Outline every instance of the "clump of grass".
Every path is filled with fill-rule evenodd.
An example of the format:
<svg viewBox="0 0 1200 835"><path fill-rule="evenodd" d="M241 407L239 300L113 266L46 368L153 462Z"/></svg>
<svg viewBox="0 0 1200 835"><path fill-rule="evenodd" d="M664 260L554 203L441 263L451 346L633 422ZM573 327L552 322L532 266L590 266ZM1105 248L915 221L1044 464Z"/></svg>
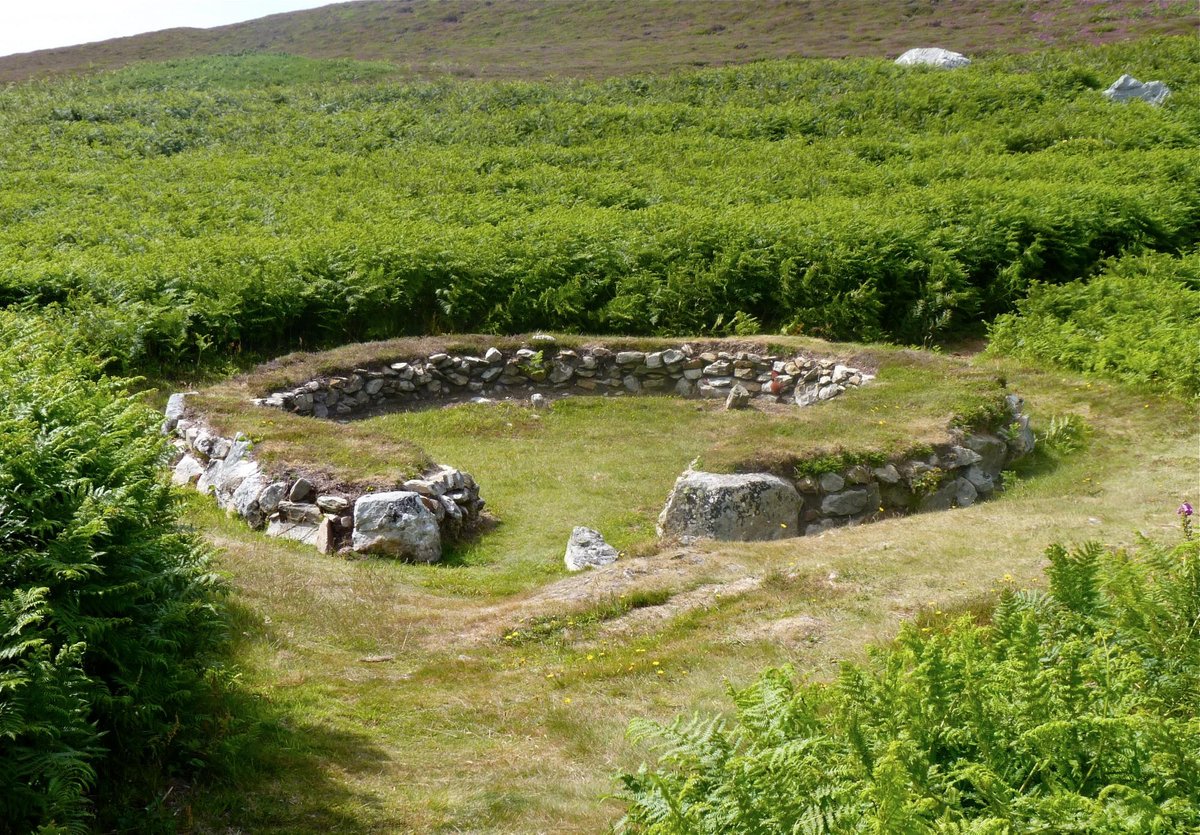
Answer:
<svg viewBox="0 0 1200 835"><path fill-rule="evenodd" d="M1076 414L1054 415L1043 430L1036 433L1036 439L1039 447L1052 454L1059 456L1074 454L1086 446L1090 432L1089 426L1081 416Z"/></svg>

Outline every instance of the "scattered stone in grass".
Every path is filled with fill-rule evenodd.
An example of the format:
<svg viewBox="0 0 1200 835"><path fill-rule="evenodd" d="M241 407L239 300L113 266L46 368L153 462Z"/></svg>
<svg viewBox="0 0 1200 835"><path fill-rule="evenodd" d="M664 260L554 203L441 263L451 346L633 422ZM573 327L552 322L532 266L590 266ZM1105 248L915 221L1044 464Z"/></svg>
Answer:
<svg viewBox="0 0 1200 835"><path fill-rule="evenodd" d="M358 659L360 662L369 664L390 662L395 660L395 656L391 654L382 654L378 655L370 655L364 656Z"/></svg>
<svg viewBox="0 0 1200 835"><path fill-rule="evenodd" d="M568 571L575 571L608 565L616 561L618 557L618 551L606 542L600 533L587 527L577 526L573 530L569 539L564 559Z"/></svg>
<svg viewBox="0 0 1200 835"><path fill-rule="evenodd" d="M1118 102L1127 102L1135 99L1139 99L1153 105L1160 105L1171 93L1170 88L1161 81L1141 82L1129 74L1123 74L1101 94L1108 100Z"/></svg>
<svg viewBox="0 0 1200 835"><path fill-rule="evenodd" d="M896 65L909 66L929 66L944 69L955 69L968 66L971 62L968 57L960 53L936 47L910 48L895 60Z"/></svg>

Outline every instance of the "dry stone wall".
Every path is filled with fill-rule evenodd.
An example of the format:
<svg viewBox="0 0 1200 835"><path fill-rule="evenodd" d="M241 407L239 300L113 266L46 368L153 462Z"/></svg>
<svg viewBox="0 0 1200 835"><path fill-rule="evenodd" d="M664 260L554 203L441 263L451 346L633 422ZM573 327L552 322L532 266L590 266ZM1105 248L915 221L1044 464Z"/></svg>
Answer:
<svg viewBox="0 0 1200 835"><path fill-rule="evenodd" d="M1005 427L961 435L919 457L903 459L877 466L857 465L838 471L786 479L763 473L727 475L688 470L679 477L658 520L658 535L683 540L702 538L739 541L767 540L819 533L840 526L859 524L885 516L969 506L993 496L1002 486L1002 472L1033 449L1034 436L1020 398L1010 394L1007 399L1011 420Z"/></svg>
<svg viewBox="0 0 1200 835"><path fill-rule="evenodd" d="M254 457L252 441L239 434L229 439L214 432L201 420L186 417L185 394L175 394L168 403L163 433L173 435L178 455L173 467L173 482L215 497L219 506L272 536L296 540L315 546L321 553L346 552L366 553L427 562L439 560L443 546L461 538L477 528L485 503L474 480L468 473L443 465L399 486L381 485L360 490L318 491L316 476L300 474L274 479Z"/></svg>
<svg viewBox="0 0 1200 835"><path fill-rule="evenodd" d="M805 406L833 398L874 378L871 374L833 361L803 356L786 357L737 352L695 350L690 344L661 351L615 351L599 346L580 349L560 349L551 337L535 338L530 345L507 353L492 346L481 356L438 353L380 367L356 369L347 373L315 378L293 389L274 392L255 401L259 405L322 418L348 417L379 408L417 406L455 398L527 396L532 392L590 394L671 394L676 396L727 399L736 388L746 401L761 398Z"/></svg>

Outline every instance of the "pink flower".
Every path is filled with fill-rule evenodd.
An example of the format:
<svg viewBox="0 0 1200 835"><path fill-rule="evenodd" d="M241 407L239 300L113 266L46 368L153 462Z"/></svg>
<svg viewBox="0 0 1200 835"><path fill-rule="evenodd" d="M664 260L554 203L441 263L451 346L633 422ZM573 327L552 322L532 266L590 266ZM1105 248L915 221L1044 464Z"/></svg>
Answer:
<svg viewBox="0 0 1200 835"><path fill-rule="evenodd" d="M1193 506L1188 501L1184 501L1177 510L1177 514L1186 518L1192 516L1194 512Z"/></svg>

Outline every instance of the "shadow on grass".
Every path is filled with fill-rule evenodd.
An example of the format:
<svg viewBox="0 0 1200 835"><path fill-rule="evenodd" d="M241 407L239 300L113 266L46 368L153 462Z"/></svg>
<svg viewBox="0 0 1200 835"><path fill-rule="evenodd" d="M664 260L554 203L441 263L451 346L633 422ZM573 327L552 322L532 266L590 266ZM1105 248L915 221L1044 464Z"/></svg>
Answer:
<svg viewBox="0 0 1200 835"><path fill-rule="evenodd" d="M377 801L372 795L351 789L334 774L353 775L377 772L390 755L364 734L349 732L307 719L301 712L253 691L231 670L214 669L210 703L203 705L212 718L206 756L210 765L193 785L172 784L162 801L155 817L171 820L160 831L189 833L280 832L369 832L368 820L377 819ZM274 628L251 608L229 600L226 607L233 636L231 656L250 644L276 644ZM147 831L144 827L127 831Z"/></svg>

